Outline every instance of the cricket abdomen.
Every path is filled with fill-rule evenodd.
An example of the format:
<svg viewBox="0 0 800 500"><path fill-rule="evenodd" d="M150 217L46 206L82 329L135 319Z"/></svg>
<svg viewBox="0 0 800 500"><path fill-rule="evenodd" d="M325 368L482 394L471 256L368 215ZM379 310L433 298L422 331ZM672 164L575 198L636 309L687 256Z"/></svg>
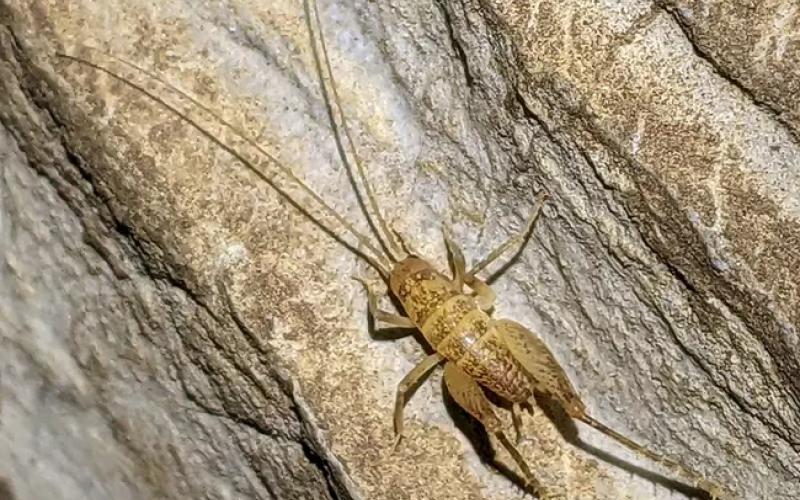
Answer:
<svg viewBox="0 0 800 500"><path fill-rule="evenodd" d="M535 381L516 361L506 346L500 340L493 326L491 317L479 308L475 299L456 289L451 281L439 273L424 260L410 256L396 265L390 277L390 287L395 296L399 299L408 315L432 347L445 358L455 363L480 384L511 402L525 402L532 396Z"/></svg>
<svg viewBox="0 0 800 500"><path fill-rule="evenodd" d="M489 327L478 341L468 347L459 359L455 360L456 364L472 377L481 385L489 389L506 400L515 403L522 403L527 401L532 397L535 386L535 380L519 364L497 334L490 321Z"/></svg>

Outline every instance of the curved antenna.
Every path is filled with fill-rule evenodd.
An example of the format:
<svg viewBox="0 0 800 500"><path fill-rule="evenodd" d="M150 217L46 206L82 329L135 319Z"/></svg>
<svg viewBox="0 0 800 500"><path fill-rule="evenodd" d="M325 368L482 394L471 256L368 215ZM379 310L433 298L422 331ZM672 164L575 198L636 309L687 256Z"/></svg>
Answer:
<svg viewBox="0 0 800 500"><path fill-rule="evenodd" d="M341 127L349 145L358 174L366 192L370 207L374 213L381 230L379 231L369 212L364 204L362 196L355 181L352 166L341 142L339 129L334 112L334 107L325 84L325 76L320 59L313 27L311 23L311 14L308 0L303 1L307 27L309 32L313 56L317 72L320 78L320 85L322 94L335 136L337 149L340 157L346 168L360 206L366 218L371 229L376 236L381 246L392 261L397 263L400 259L397 255L403 255L401 247L395 239L395 234L389 227L381 213L373 190L369 182L348 126L346 117L341 107L337 86L331 66L317 2L313 0L314 16L319 34L319 41L333 96L341 123Z"/></svg>
<svg viewBox="0 0 800 500"><path fill-rule="evenodd" d="M217 115L209 108L194 97L162 79L158 76L132 63L90 47L85 47L90 51L130 67L147 76L170 91L176 93L209 115L221 125L231 131L239 138L278 167L279 171L288 177L307 195L311 197L328 216L332 217L373 254L371 255L354 246L311 214L305 206L274 181L273 177L255 165L260 161L247 159L244 154L217 137L209 130L190 117L191 111L185 111L169 103L141 84L135 82L94 61L66 53L55 53L59 57L85 65L107 74L113 78L137 90L152 100L174 113L235 158L259 178L266 182L305 216L338 242L364 260L386 279L389 275L385 254L375 247L367 237L361 233L346 219L325 202L323 198L296 176L293 171L264 149L257 143L233 125Z"/></svg>

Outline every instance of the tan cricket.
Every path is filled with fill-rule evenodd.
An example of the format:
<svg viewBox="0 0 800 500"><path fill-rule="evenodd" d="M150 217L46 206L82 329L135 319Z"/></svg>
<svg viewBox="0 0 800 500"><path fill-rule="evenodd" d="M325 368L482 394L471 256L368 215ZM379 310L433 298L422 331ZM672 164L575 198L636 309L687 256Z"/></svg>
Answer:
<svg viewBox="0 0 800 500"><path fill-rule="evenodd" d="M329 62L317 6L304 0L306 20L321 88L337 140L341 129L346 137L357 173L369 203L367 209L354 178L352 183L377 244L338 213L288 168L237 128L222 119L195 98L138 66L92 49L92 57L58 53L61 58L87 65L129 85L178 115L237 159L257 176L268 183L338 241L362 258L379 273L402 306L406 316L379 310L377 296L368 280L361 280L367 290L369 311L376 321L396 326L417 328L435 352L424 359L403 378L397 388L393 419L397 446L403 433L403 412L409 390L417 385L438 365L444 364L444 382L454 400L496 437L517 464L530 488L541 498L554 498L536 477L515 445L507 436L491 402L483 391L488 389L510 403L513 422L519 438L519 409L538 393L558 402L568 415L596 429L637 453L667 467L714 498L728 498L723 488L677 462L653 452L611 429L588 414L585 405L549 348L524 326L512 320L491 317L496 293L476 275L503 255L520 251L533 230L547 196L543 191L536 198L533 210L522 230L507 239L482 260L468 269L462 252L445 228L444 240L450 255L452 277L446 276L427 260L408 251L406 244L383 217L348 129ZM232 147L200 122L208 118L237 135L237 145ZM274 178L280 175L300 189L303 195L313 200L315 209L287 192ZM360 247L353 246L335 229L336 225L358 240ZM154 86L176 98L178 103L167 102ZM133 73L109 69L121 64L133 69ZM342 159L349 170L353 168L341 148ZM137 83L138 77L147 77L146 83ZM269 163L278 168L270 171Z"/></svg>

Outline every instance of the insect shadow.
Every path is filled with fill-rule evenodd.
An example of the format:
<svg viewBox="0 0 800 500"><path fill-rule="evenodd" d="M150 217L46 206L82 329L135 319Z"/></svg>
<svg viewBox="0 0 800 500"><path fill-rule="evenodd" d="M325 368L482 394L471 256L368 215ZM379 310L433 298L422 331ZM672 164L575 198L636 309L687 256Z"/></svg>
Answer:
<svg viewBox="0 0 800 500"><path fill-rule="evenodd" d="M14 492L10 481L0 476L0 500L14 500L17 498Z"/></svg>
<svg viewBox="0 0 800 500"><path fill-rule="evenodd" d="M567 443L613 466L675 492L682 494L689 498L700 500L712 500L712 496L706 491L632 463L588 443L580 438L577 425L555 401L542 394L535 394L536 405L554 425L561 436ZM521 489L527 491L524 477L497 460L497 453L482 425L456 403L442 382L445 406L449 416L468 441L482 463L495 469ZM499 398L487 391L487 396L499 406L508 405ZM536 411L533 407L528 406L529 413Z"/></svg>
<svg viewBox="0 0 800 500"><path fill-rule="evenodd" d="M705 491L669 477L631 463L595 446L591 445L580 438L576 423L563 409L557 402L543 394L536 393L535 398L537 405L554 425L564 440L568 443L614 466L659 485L692 498L703 500L712 500L711 495Z"/></svg>
<svg viewBox="0 0 800 500"><path fill-rule="evenodd" d="M542 394L535 394L536 405L554 425L565 442L615 467L693 499L702 500L713 500L707 491L693 487L664 475L629 462L584 441L579 436L578 427L557 402ZM442 382L445 407L450 418L467 439L482 463L495 469L518 487L526 491L525 478L509 467L497 460L497 452L493 446L486 431L478 421L457 404ZM507 404L489 392L488 397L499 406ZM536 411L531 407L528 412Z"/></svg>

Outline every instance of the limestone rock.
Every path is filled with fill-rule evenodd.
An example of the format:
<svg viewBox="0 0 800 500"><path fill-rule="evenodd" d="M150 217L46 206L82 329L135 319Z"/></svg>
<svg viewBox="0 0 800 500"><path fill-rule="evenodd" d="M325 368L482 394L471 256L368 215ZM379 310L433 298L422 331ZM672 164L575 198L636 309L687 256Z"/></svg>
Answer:
<svg viewBox="0 0 800 500"><path fill-rule="evenodd" d="M288 167L364 233L369 232L338 154L314 61L303 2L232 0L227 2L0 0L0 144L2 175L0 206L0 494L18 498L512 499L526 497L504 452L492 467L486 437L444 396L438 376L420 387L406 409L407 437L392 454L391 411L397 382L425 353L415 337L390 341L367 328L364 291L350 276L376 277L373 271L200 131L150 97L98 70L55 56L58 52L101 58L88 45L122 59L104 61L182 110L250 159L259 153L198 108L122 61L128 61L194 95ZM794 2L598 2L583 0L524 2L395 2L320 2L319 11L343 110L385 216L416 250L445 267L441 225L449 224L469 259L478 259L519 228L541 188L552 195L542 220L519 258L493 282L500 298L495 314L525 323L552 347L594 416L626 435L681 462L747 499L800 497L800 224L800 182L797 99L798 11ZM643 461L584 426L574 428L548 406L525 417L522 452L542 480L568 499L681 499L698 493L655 464ZM276 166L260 157L279 187L309 202Z"/></svg>

